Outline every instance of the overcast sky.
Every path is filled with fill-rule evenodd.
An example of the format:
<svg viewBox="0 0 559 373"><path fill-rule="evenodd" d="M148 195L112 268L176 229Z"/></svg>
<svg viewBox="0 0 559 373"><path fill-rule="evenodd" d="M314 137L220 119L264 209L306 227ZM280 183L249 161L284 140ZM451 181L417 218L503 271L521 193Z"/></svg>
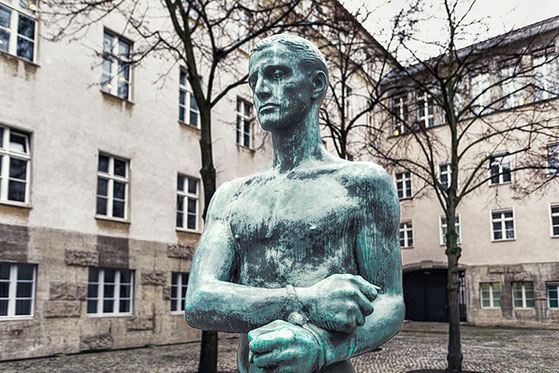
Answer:
<svg viewBox="0 0 559 373"><path fill-rule="evenodd" d="M510 30L528 25L554 16L559 15L559 0L478 0L469 14L471 20L481 20L483 24L487 25L487 29L483 28L483 40ZM340 0L348 10L353 11L358 8L359 4L363 3L373 14L364 24L371 34L385 47L388 40L388 30L392 29L390 20L402 9L409 8L410 1L406 0ZM443 36L446 32L442 31L441 19L444 15L443 8L441 8L442 0L422 0L422 5L426 8L426 13L430 13L429 21L422 22L422 26L417 34L419 39L426 40L434 40ZM419 44L415 47L423 54L422 58L438 54L436 50ZM460 5L469 6L471 0L460 0ZM470 44L476 40L464 40L461 47ZM470 30L474 32L482 28ZM400 61L405 57L401 56Z"/></svg>

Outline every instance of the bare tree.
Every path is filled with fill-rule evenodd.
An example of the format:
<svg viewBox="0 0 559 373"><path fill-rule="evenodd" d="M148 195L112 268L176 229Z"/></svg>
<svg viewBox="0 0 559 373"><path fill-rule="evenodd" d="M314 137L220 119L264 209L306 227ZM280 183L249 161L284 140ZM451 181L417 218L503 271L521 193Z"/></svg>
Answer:
<svg viewBox="0 0 559 373"><path fill-rule="evenodd" d="M246 62L247 52L254 41L269 34L308 26L322 21L311 15L313 1L285 0L250 1L242 0L161 0L156 2L148 0L46 0L41 2L41 15L52 31L50 40L78 39L93 25L108 17L117 16L123 18L126 30L137 37L133 52L126 57L122 67L137 65L148 56L156 55L176 62L184 67L200 116L200 146L201 166L200 173L204 190L204 202L203 217L205 218L209 203L216 190L216 171L214 165L212 142L212 109L230 92L247 81ZM217 332L203 331L199 372L217 372ZM115 51L100 47L96 54L107 58L124 59ZM168 19L172 25L169 29L158 28L158 19ZM107 80L104 84L113 84Z"/></svg>
<svg viewBox="0 0 559 373"><path fill-rule="evenodd" d="M472 28L479 30L479 20L472 20L471 12L476 0L465 3L458 0L443 0L445 40L425 40L422 45L438 48L440 56L425 60L418 56L417 41L413 26L426 18L422 11L404 14L408 19L398 18L395 23L399 42L398 46L407 52L415 63L404 68L396 68L383 77L378 95L383 117L369 143L371 154L388 168L409 172L421 184L413 196L406 196L406 185L398 185L399 196L417 198L425 195L436 198L443 210L447 225L445 240L445 252L448 262L449 339L447 361L447 372L462 372L462 358L460 337L459 282L459 261L462 249L457 243L457 209L465 198L488 184L510 179L512 174L525 175L528 169L539 176L527 181L537 188L556 180L559 153L546 153L546 144L559 140L558 118L559 112L558 95L556 39L559 27L559 18L552 19L462 48L456 47L464 38L472 36ZM477 38L484 36L478 31Z"/></svg>

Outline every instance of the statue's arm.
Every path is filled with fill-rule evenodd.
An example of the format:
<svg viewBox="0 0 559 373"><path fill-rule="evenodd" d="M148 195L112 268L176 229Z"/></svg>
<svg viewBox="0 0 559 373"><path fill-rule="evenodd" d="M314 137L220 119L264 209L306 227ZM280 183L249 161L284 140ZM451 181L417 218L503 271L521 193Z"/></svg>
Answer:
<svg viewBox="0 0 559 373"><path fill-rule="evenodd" d="M372 350L391 339L401 328L404 316L404 306L402 290L401 261L398 235L399 221L399 204L391 180L384 170L379 167L374 167L372 173L359 182L360 186L355 189L360 196L363 206L361 214L358 218L360 222L356 240L356 254L360 275L367 281L380 287L379 295L373 302L374 312L366 317L364 325L358 327L350 334L332 332L316 327L312 327L322 339L325 354L326 366Z"/></svg>
<svg viewBox="0 0 559 373"><path fill-rule="evenodd" d="M223 206L227 205L234 184L228 183L218 189L209 206L205 228L194 253L189 279L185 310L185 317L188 324L195 328L228 332L237 332L244 333L278 319L286 319L288 314L297 307L284 288L276 289L266 289L241 285L230 282L234 275L236 260L234 240L229 225L225 218Z"/></svg>

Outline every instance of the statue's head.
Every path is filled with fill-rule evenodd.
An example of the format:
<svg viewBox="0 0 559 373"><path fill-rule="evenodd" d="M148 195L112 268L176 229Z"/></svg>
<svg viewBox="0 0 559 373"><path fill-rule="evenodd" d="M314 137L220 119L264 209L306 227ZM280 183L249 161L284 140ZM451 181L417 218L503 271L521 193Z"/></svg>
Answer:
<svg viewBox="0 0 559 373"><path fill-rule="evenodd" d="M251 53L249 64L249 84L253 91L253 100L259 121L264 129L271 131L284 129L290 127L293 123L302 121L310 112L317 113L322 102L328 86L328 69L323 56L316 46L301 37L289 34L279 34L264 39L257 43Z"/></svg>

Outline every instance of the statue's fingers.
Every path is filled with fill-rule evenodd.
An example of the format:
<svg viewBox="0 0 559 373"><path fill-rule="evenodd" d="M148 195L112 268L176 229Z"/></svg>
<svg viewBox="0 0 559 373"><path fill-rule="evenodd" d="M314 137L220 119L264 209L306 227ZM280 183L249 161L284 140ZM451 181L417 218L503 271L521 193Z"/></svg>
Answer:
<svg viewBox="0 0 559 373"><path fill-rule="evenodd" d="M275 320L275 321L260 327L252 330L248 333L248 337L249 343L253 339L263 334L268 333L277 329L284 325L290 325L290 324L282 320Z"/></svg>
<svg viewBox="0 0 559 373"><path fill-rule="evenodd" d="M354 276L351 280L354 284L358 286L359 289L371 302L375 300L378 295L378 292L381 288L377 286L370 283L364 279L360 276Z"/></svg>
<svg viewBox="0 0 559 373"><path fill-rule="evenodd" d="M295 339L295 334L289 329L284 328L271 331L252 338L252 339L249 343L249 349L255 353L260 354L271 351L282 346L287 343L292 343Z"/></svg>
<svg viewBox="0 0 559 373"><path fill-rule="evenodd" d="M353 295L353 299L357 304L361 313L365 316L372 314L374 307L371 300L364 295L360 290Z"/></svg>
<svg viewBox="0 0 559 373"><path fill-rule="evenodd" d="M267 353L255 355L253 363L256 367L266 369L277 368L288 365L288 363L293 361L296 359L297 355L293 349L282 350L280 349L276 349L272 351Z"/></svg>

